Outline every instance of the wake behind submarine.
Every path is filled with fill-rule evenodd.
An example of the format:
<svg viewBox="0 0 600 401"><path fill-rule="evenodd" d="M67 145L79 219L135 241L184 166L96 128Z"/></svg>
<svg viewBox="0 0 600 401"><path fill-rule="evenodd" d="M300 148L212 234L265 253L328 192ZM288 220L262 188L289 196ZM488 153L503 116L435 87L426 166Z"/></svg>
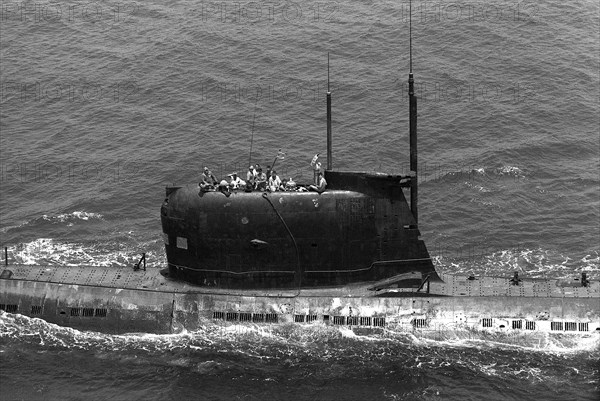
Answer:
<svg viewBox="0 0 600 401"><path fill-rule="evenodd" d="M62 326L108 333L174 333L197 330L211 323L227 325L281 325L304 324L347 327L356 331L386 331L441 336L452 333L495 332L517 334L600 336L600 282L584 275L571 282L513 277L480 277L438 274L420 234L418 226L417 109L411 58L408 85L409 107L410 174L404 176L376 173L335 171L332 166L331 91L327 91L327 167L324 172L327 185L323 192L304 191L218 190L197 185L168 186L160 214L168 266L162 270L147 267L143 257L134 268L86 266L43 266L10 264L5 251L5 267L0 276L0 308L7 313L36 317ZM410 193L410 204L403 193L404 187Z"/></svg>

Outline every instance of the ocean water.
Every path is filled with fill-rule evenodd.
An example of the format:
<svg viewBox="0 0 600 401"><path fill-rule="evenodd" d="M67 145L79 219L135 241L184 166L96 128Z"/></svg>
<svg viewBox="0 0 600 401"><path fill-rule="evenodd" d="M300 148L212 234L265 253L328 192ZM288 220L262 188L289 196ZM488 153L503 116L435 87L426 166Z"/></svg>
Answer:
<svg viewBox="0 0 600 401"><path fill-rule="evenodd" d="M132 265L144 251L153 269L165 265L158 210L167 184L196 182L205 164L220 177L257 162L267 166L281 149L287 156L276 165L281 175L300 181L310 179L310 159L316 152L326 153L327 54L333 103L334 169L403 173L408 171L408 101L406 91L409 64L408 1L235 2L231 1L39 1L1 1L0 13L0 243L9 249L9 259L23 263ZM599 7L596 1L417 2L412 3L413 62L419 106L420 231L440 270L459 273L571 278L586 272L594 279L600 277L600 204ZM36 319L2 313L0 317L0 399L13 400L319 399L456 400L599 399L600 354L597 339L517 338L472 337L431 340L389 333L361 337L335 327L223 327L209 324L200 332L168 336L144 334L113 336L61 328Z"/></svg>

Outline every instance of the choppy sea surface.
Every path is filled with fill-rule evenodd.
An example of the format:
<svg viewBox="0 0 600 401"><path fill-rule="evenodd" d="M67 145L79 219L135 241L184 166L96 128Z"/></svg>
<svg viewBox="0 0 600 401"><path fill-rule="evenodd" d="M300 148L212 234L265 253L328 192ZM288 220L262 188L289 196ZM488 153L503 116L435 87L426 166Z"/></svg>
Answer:
<svg viewBox="0 0 600 401"><path fill-rule="evenodd" d="M330 58L330 84L333 100L334 169L408 172L408 1L322 1L286 2L182 1L0 1L0 7L0 241L14 261L22 263L132 265L144 251L153 269L165 265L159 214L165 184L196 182L205 164L221 177L252 163L270 164L280 148L287 156L276 164L282 176L310 180L310 159L315 152L326 153L325 94L327 90L327 53ZM439 270L459 273L571 278L586 272L597 279L600 275L600 150L599 7L596 1L412 2L413 62L419 106L420 231ZM209 324L199 332L160 336L148 334L113 336L58 327L39 320L1 312L0 317L0 400L166 400L170 399L253 400L375 399L392 400L597 400L599 395L600 355L597 338L573 340L552 337L500 339L491 336L432 340L390 333L362 336L335 327L222 327Z"/></svg>

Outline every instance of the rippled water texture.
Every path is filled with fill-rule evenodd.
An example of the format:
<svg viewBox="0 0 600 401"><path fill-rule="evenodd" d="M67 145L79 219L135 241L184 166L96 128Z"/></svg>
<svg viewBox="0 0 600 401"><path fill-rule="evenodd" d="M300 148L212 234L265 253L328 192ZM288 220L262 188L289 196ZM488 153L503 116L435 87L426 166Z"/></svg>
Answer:
<svg viewBox="0 0 600 401"><path fill-rule="evenodd" d="M441 399L478 399L492 391L491 399L538 399L541 392L545 399L593 399L597 384L598 340L593 336L573 343L567 338L514 339L514 345L493 336L482 338L431 340L383 332L377 335L357 336L349 330L318 325L296 326L218 326L208 322L202 331L175 335L137 335L111 336L57 327L36 319L4 315L1 321L2 336L0 342L4 394L11 399L53 398L132 399L263 399L267 396L276 399L392 399L422 400Z"/></svg>
<svg viewBox="0 0 600 401"><path fill-rule="evenodd" d="M335 168L402 173L408 171L408 39L407 2L338 1L285 3L163 1L123 2L60 1L49 3L1 1L0 32L0 239L11 259L24 263L130 265L145 251L152 269L165 265L158 212L166 184L195 182L206 164L220 177L253 163L270 164L280 148L287 156L277 164L281 175L300 181L310 178L309 160L317 151L325 155L325 95L327 84L327 52L330 56ZM598 3L593 0L533 2L413 2L413 67L419 101L420 231L439 269L459 273L571 278L585 271L593 278L600 276L600 215ZM388 333L357 337L343 330L316 326L298 328L220 327L208 323L202 332L171 336L108 336L59 328L34 319L2 314L0 318L0 387L2 399L122 399L248 399L531 400L598 399L598 345L592 338L579 343L568 338L464 338L420 339Z"/></svg>

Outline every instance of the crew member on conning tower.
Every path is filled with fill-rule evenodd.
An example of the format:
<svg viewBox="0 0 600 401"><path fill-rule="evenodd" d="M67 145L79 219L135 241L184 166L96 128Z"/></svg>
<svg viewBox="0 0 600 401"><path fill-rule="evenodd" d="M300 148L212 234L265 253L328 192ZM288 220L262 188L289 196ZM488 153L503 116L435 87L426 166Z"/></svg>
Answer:
<svg viewBox="0 0 600 401"><path fill-rule="evenodd" d="M205 166L203 171L201 185L204 183L206 185L216 185L218 182L214 175L213 174L209 169L209 168Z"/></svg>
<svg viewBox="0 0 600 401"><path fill-rule="evenodd" d="M310 164L314 171L314 183L317 187L319 185L318 176L318 175L321 170L321 164L318 160L319 156L318 152L312 159Z"/></svg>
<svg viewBox="0 0 600 401"><path fill-rule="evenodd" d="M255 180L257 173L257 172L254 167L254 166L250 165L247 174L247 183L252 183L250 184L254 185Z"/></svg>
<svg viewBox="0 0 600 401"><path fill-rule="evenodd" d="M269 179L269 190L272 192L279 190L282 184L281 180L280 179L277 175L275 170L272 170L272 174L270 178Z"/></svg>
<svg viewBox="0 0 600 401"><path fill-rule="evenodd" d="M267 177L265 173L263 172L261 167L259 167L258 170L256 180L256 189L260 191L264 191L266 189L267 183Z"/></svg>
<svg viewBox="0 0 600 401"><path fill-rule="evenodd" d="M318 184L316 185L310 185L309 188L310 190L315 191L321 193L325 191L327 184L322 172L318 172L317 177Z"/></svg>
<svg viewBox="0 0 600 401"><path fill-rule="evenodd" d="M243 186L245 186L245 182L242 180L237 176L237 172L235 172L229 175L231 177L230 186L231 189L238 189Z"/></svg>

